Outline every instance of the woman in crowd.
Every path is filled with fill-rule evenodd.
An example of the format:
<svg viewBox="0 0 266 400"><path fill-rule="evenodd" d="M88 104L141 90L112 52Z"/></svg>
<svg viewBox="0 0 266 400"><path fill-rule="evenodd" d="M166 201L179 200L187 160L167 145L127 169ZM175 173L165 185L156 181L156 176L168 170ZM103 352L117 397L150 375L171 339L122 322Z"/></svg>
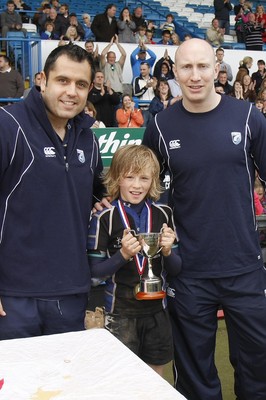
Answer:
<svg viewBox="0 0 266 400"><path fill-rule="evenodd" d="M64 36L64 38L66 38L71 42L78 41L80 40L80 36L78 35L77 30L75 26L69 26Z"/></svg>
<svg viewBox="0 0 266 400"><path fill-rule="evenodd" d="M157 84L155 92L155 96L152 100L150 104L149 110L152 115L155 116L158 112L162 111L177 101L177 98L174 98L171 94L170 88L168 83L166 79L164 78L160 78L157 83Z"/></svg>
<svg viewBox="0 0 266 400"><path fill-rule="evenodd" d="M249 75L245 75L243 78L242 82L243 86L243 95L244 99L249 101L250 102L254 103L256 99L255 82L252 82L251 78Z"/></svg>
<svg viewBox="0 0 266 400"><path fill-rule="evenodd" d="M122 98L122 108L118 109L116 112L116 118L118 125L118 127L123 128L138 128L142 126L144 122L143 116L141 110L137 108L135 108L135 104L131 96L127 94L125 94Z"/></svg>
<svg viewBox="0 0 266 400"><path fill-rule="evenodd" d="M235 80L233 85L233 89L231 95L233 97L240 100L244 100L243 93L244 89L242 84L241 81L237 80Z"/></svg>
<svg viewBox="0 0 266 400"><path fill-rule="evenodd" d="M176 32L173 32L171 35L171 39L172 45L179 46L181 43L179 36Z"/></svg>
<svg viewBox="0 0 266 400"><path fill-rule="evenodd" d="M252 66L253 62L253 58L249 56L245 56L239 63L239 68L238 72L236 76L236 80L242 82L244 75L249 75L249 71Z"/></svg>
<svg viewBox="0 0 266 400"><path fill-rule="evenodd" d="M105 128L105 124L103 122L96 119L97 115L96 109L95 108L93 104L89 101L88 100L84 109L84 112L87 114L91 117L95 119L95 121L91 127L92 128Z"/></svg>
<svg viewBox="0 0 266 400"><path fill-rule="evenodd" d="M118 30L118 38L120 43L135 43L134 30L135 32L136 26L136 25L131 16L128 7L124 7L121 12L119 18L117 22Z"/></svg>

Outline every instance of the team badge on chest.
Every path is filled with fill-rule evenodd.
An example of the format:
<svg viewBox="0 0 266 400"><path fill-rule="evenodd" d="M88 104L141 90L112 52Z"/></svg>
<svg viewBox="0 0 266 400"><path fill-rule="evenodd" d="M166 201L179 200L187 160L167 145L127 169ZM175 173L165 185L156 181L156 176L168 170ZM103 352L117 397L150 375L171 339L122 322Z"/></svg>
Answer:
<svg viewBox="0 0 266 400"><path fill-rule="evenodd" d="M241 132L231 132L231 134L232 140L235 145L238 145L241 141L242 139Z"/></svg>
<svg viewBox="0 0 266 400"><path fill-rule="evenodd" d="M84 151L82 150L77 149L78 160L82 163L85 163L85 158Z"/></svg>

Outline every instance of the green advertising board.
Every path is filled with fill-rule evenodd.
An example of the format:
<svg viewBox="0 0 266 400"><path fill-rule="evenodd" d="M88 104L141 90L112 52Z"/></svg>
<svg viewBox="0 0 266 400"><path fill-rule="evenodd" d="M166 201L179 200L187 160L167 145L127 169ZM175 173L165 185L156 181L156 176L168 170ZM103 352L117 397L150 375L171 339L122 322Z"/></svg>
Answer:
<svg viewBox="0 0 266 400"><path fill-rule="evenodd" d="M100 151L103 162L104 167L110 166L113 155L118 148L130 144L137 144L137 145L141 144L145 128L119 128L113 127L115 128L103 128L93 129L93 131L97 137L99 142Z"/></svg>

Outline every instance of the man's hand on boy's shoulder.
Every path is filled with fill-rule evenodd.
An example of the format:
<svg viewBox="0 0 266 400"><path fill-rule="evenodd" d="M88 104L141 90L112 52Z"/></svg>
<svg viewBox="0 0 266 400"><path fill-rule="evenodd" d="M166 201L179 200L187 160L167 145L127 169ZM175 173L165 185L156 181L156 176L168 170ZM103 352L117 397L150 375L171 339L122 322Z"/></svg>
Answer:
<svg viewBox="0 0 266 400"><path fill-rule="evenodd" d="M112 206L110 202L111 201L110 197L103 197L100 202L96 202L93 207L92 212L95 213L98 211L102 211L105 208L111 208Z"/></svg>

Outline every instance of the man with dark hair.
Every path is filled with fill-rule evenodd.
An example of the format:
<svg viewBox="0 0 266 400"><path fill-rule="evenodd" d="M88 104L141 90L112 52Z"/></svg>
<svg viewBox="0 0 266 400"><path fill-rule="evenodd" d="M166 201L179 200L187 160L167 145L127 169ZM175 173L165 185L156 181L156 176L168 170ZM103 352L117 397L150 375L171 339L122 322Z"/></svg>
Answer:
<svg viewBox="0 0 266 400"><path fill-rule="evenodd" d="M55 48L48 57L41 75L40 93L34 86L24 101L0 109L0 253L0 340L76 331L84 329L84 320L90 287L90 270L86 254L87 231L94 196L102 196L102 187L100 177L102 166L97 139L89 128L93 122L84 111L93 75L90 58L85 50L78 46L71 44Z"/></svg>
<svg viewBox="0 0 266 400"><path fill-rule="evenodd" d="M21 17L19 13L15 11L15 4L13 0L8 0L6 4L8 6L7 7L6 11L2 12L1 15L1 21L2 37L6 39L7 33L7 32L12 31L22 31L25 36L27 32L26 29L22 28L22 21ZM2 41L2 49L5 50L6 48L6 41Z"/></svg>
<svg viewBox="0 0 266 400"><path fill-rule="evenodd" d="M162 33L162 39L156 44L171 45L172 45L171 38L171 32L168 30L164 30Z"/></svg>
<svg viewBox="0 0 266 400"><path fill-rule="evenodd" d="M115 92L112 88L109 80L106 81L106 84L104 84L105 80L104 72L100 71L95 72L95 77L93 81L93 86L89 93L88 99L94 106L96 110L97 114L97 119L103 122L107 127L111 127L116 126L115 119L115 106L118 106L120 99L120 95Z"/></svg>
<svg viewBox="0 0 266 400"><path fill-rule="evenodd" d="M118 31L117 28L117 23L115 15L116 13L116 5L114 4L109 4L106 8L105 12L103 14L99 14L94 17L91 27L92 32L93 32L97 42L110 42L112 38L116 35Z"/></svg>
<svg viewBox="0 0 266 400"><path fill-rule="evenodd" d="M87 40L84 45L85 49L91 57L95 70L99 70L100 68L100 57L98 44L96 44L95 49L94 51L94 41L91 40Z"/></svg>
<svg viewBox="0 0 266 400"><path fill-rule="evenodd" d="M222 86L226 95L228 95L232 93L233 89L232 85L229 84L228 79L227 72L225 71L219 71L218 75L218 79L217 80L215 83L215 87L218 86Z"/></svg>
<svg viewBox="0 0 266 400"><path fill-rule="evenodd" d="M19 98L23 96L24 88L24 83L21 74L16 70L12 68L9 57L0 54L0 98ZM1 103L1 105L6 105L9 103Z"/></svg>
<svg viewBox="0 0 266 400"><path fill-rule="evenodd" d="M230 34L230 12L233 8L232 4L231 4L230 0L214 0L214 3L215 17L219 22L219 27L225 29L225 34L228 35Z"/></svg>
<svg viewBox="0 0 266 400"><path fill-rule="evenodd" d="M258 70L252 74L252 81L255 82L255 90L258 95L263 79L266 77L266 74L265 61L261 59L257 61L257 64Z"/></svg>

